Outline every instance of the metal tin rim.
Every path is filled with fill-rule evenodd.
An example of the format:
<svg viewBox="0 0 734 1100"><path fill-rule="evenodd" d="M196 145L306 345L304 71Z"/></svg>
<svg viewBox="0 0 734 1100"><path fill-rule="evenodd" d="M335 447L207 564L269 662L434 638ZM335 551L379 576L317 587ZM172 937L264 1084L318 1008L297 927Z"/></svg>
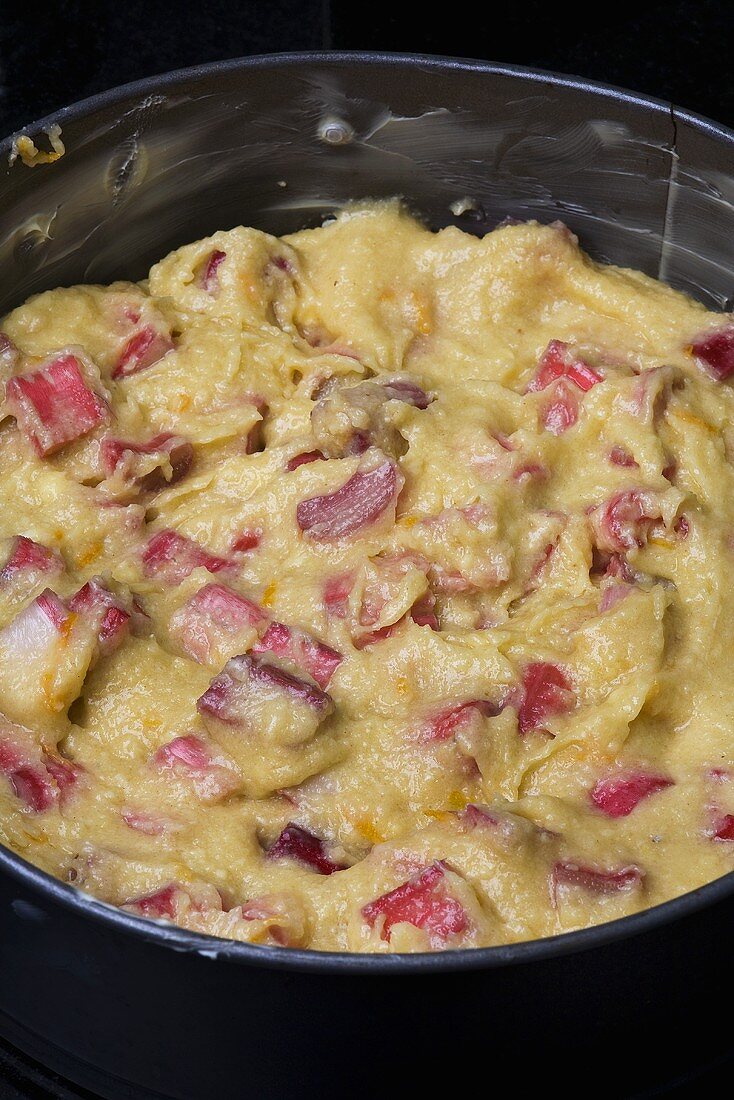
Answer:
<svg viewBox="0 0 734 1100"><path fill-rule="evenodd" d="M697 889L639 913L574 932L510 945L410 955L387 955L272 948L216 938L136 916L100 901L51 876L0 844L0 870L61 905L126 934L135 935L172 950L235 963L282 970L313 971L338 974L359 973L409 974L493 969L563 957L650 932L665 924L682 919L734 895L734 871ZM441 72L454 71L516 77L629 103L683 121L730 146L734 157L734 130L654 97L584 78L486 61L418 54L348 51L309 51L258 55L200 65L150 77L113 88L59 110L15 132L35 134L55 124L60 125L135 96L156 93L190 81L222 73L273 68L348 63L356 67L389 66ZM0 142L0 157L12 152L13 134Z"/></svg>

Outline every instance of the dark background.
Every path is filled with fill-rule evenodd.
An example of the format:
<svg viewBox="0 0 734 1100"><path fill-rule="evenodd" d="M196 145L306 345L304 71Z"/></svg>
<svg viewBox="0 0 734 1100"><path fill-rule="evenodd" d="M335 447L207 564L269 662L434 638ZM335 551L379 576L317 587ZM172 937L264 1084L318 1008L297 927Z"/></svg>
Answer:
<svg viewBox="0 0 734 1100"><path fill-rule="evenodd" d="M247 54L286 50L363 49L435 53L488 59L580 75L645 92L734 126L734 8L730 0L619 0L610 11L595 5L529 0L513 4L449 5L444 15L428 15L429 5L399 4L398 0L253 0L116 0L0 0L0 137L64 105L122 83L180 67ZM17 1057L0 1041L0 1100L41 1100L47 1096L72 1097L57 1078L52 1085L41 1069ZM731 1079L734 1063L730 1061L667 1095L683 1098L712 1094ZM631 1095L620 1085L620 1097Z"/></svg>
<svg viewBox="0 0 734 1100"><path fill-rule="evenodd" d="M331 48L427 52L490 59L581 75L646 92L734 126L734 8L729 0L619 0L612 6L548 0L446 6L445 16L427 14L431 7L388 0L249 0L0 0L0 134L4 135L61 106L126 81L203 62L261 52Z"/></svg>

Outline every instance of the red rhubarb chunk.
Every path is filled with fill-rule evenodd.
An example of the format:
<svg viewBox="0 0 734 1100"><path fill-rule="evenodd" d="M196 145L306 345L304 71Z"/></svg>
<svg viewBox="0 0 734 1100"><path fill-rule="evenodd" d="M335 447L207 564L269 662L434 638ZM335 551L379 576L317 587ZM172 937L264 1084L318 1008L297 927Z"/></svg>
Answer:
<svg viewBox="0 0 734 1100"><path fill-rule="evenodd" d="M143 552L142 559L145 574L149 577L160 577L173 584L178 584L197 568L205 568L212 574L233 569L232 561L211 554L193 541L170 529L165 529L152 536Z"/></svg>
<svg viewBox="0 0 734 1100"><path fill-rule="evenodd" d="M523 696L518 715L519 732L524 733L542 726L547 717L568 712L576 704L571 682L559 666L546 662L535 662L526 666L523 671Z"/></svg>
<svg viewBox="0 0 734 1100"><path fill-rule="evenodd" d="M173 882L150 895L132 900L128 905L141 915L151 918L164 918L175 919L177 898L180 888Z"/></svg>
<svg viewBox="0 0 734 1100"><path fill-rule="evenodd" d="M220 266L226 257L226 252L216 249L210 254L201 276L201 285L206 292L214 296L218 293L220 287L218 271Z"/></svg>
<svg viewBox="0 0 734 1100"><path fill-rule="evenodd" d="M502 707L488 700L474 700L446 708L438 712L424 723L419 731L418 740L424 743L445 741L449 739L479 716L486 717L495 717L501 712Z"/></svg>
<svg viewBox="0 0 734 1100"><path fill-rule="evenodd" d="M639 468L639 464L629 452L622 445L616 445L611 448L608 455L610 463L619 467L628 468Z"/></svg>
<svg viewBox="0 0 734 1100"><path fill-rule="evenodd" d="M711 834L714 839L727 842L734 841L734 814L725 814L718 819Z"/></svg>
<svg viewBox="0 0 734 1100"><path fill-rule="evenodd" d="M551 891L555 901L559 887L578 887L596 895L604 895L631 890L640 886L644 879L644 872L638 867L633 865L611 870L602 870L568 861L555 862L551 875Z"/></svg>
<svg viewBox="0 0 734 1100"><path fill-rule="evenodd" d="M673 780L659 775L640 773L634 773L606 777L598 781L591 792L590 797L593 804L610 818L627 817L641 801L656 793L673 785Z"/></svg>
<svg viewBox="0 0 734 1100"><path fill-rule="evenodd" d="M257 548L262 540L262 532L257 530L246 530L235 536L231 544L231 551L238 553L245 553Z"/></svg>
<svg viewBox="0 0 734 1100"><path fill-rule="evenodd" d="M147 325L129 338L122 351L112 372L112 378L116 380L132 375L155 364L173 349L174 345L169 335L161 332L151 326Z"/></svg>
<svg viewBox="0 0 734 1100"><path fill-rule="evenodd" d="M297 523L300 529L314 539L320 541L336 540L354 533L375 522L395 500L402 485L402 478L393 462L385 461L374 469L367 471L358 470L347 482L334 492L299 502L296 512Z"/></svg>
<svg viewBox="0 0 734 1100"><path fill-rule="evenodd" d="M271 622L265 634L253 648L252 652L260 654L269 652L280 658L290 661L308 673L323 690L327 687L334 672L342 660L341 654L303 631L289 627L279 622Z"/></svg>
<svg viewBox="0 0 734 1100"><path fill-rule="evenodd" d="M586 393L595 385L603 381L603 376L579 358L574 355L569 345L562 341L552 340L548 345L539 362L535 377L528 385L527 392L537 392L544 389L559 379L567 378L581 390Z"/></svg>
<svg viewBox="0 0 734 1100"><path fill-rule="evenodd" d="M659 507L649 493L639 490L630 489L614 494L608 501L594 509L589 515L595 532L599 548L614 551L625 551L641 548L645 545L652 526L662 518Z"/></svg>
<svg viewBox="0 0 734 1100"><path fill-rule="evenodd" d="M171 631L178 639L186 653L198 661L206 661L219 640L232 639L245 630L264 622L266 615L258 605L221 584L212 584L202 587L171 619Z"/></svg>
<svg viewBox="0 0 734 1100"><path fill-rule="evenodd" d="M321 460L325 460L326 457L321 450L316 449L314 450L300 453L292 457L286 464L286 471L291 472L303 465Z"/></svg>
<svg viewBox="0 0 734 1100"><path fill-rule="evenodd" d="M557 436L562 434L577 422L579 409L577 400L570 388L565 382L559 381L553 387L550 399L541 406L540 413L540 422L546 430Z"/></svg>
<svg viewBox="0 0 734 1100"><path fill-rule="evenodd" d="M336 862L329 857L324 841L297 824L289 822L267 853L267 859L274 860L286 858L294 859L322 875L329 875L346 868L347 864Z"/></svg>
<svg viewBox="0 0 734 1100"><path fill-rule="evenodd" d="M388 399L395 400L411 405L420 410L425 410L432 400L420 386L412 380L407 378L396 378L379 382L382 387Z"/></svg>
<svg viewBox="0 0 734 1100"><path fill-rule="evenodd" d="M366 922L373 928L381 921L380 935L383 940L390 941L392 929L396 924L407 923L428 932L432 940L445 941L449 936L459 934L467 930L470 924L467 913L459 901L446 892L445 881L446 865L441 861L436 861L411 878L407 882L364 906L361 911Z"/></svg>
<svg viewBox="0 0 734 1100"><path fill-rule="evenodd" d="M108 418L109 410L104 400L87 385L82 374L79 359L67 353L40 369L15 376L7 381L6 400L9 412L15 417L19 427L30 441L39 455L43 457L53 454L67 444L81 438Z"/></svg>
<svg viewBox="0 0 734 1100"><path fill-rule="evenodd" d="M57 574L63 571L63 563L56 552L24 536L15 536L8 559L0 572L0 583L9 581L18 574L32 571L44 574Z"/></svg>
<svg viewBox="0 0 734 1100"><path fill-rule="evenodd" d="M333 618L345 618L348 611L349 598L354 584L354 575L350 572L328 578L325 582L323 588L323 601L328 615Z"/></svg>
<svg viewBox="0 0 734 1100"><path fill-rule="evenodd" d="M108 477L118 471L127 481L135 482L146 491L157 491L174 484L187 474L193 461L194 451L192 444L181 437L165 433L156 436L145 443L139 443L111 438L102 441L100 449L103 466ZM150 466L150 462L145 462L146 456L153 456L158 464L153 468L142 473L144 466Z"/></svg>
<svg viewBox="0 0 734 1100"><path fill-rule="evenodd" d="M701 336L693 343L691 349L694 356L700 361L711 376L718 381L726 381L734 372L734 325L729 325L718 330Z"/></svg>
<svg viewBox="0 0 734 1100"><path fill-rule="evenodd" d="M224 723L237 724L240 720L240 701L244 692L272 697L273 692L281 693L320 712L330 713L333 708L331 697L318 687L288 673L258 656L243 654L230 659L221 674L212 680L209 687L196 703L200 713L211 716Z"/></svg>
<svg viewBox="0 0 734 1100"><path fill-rule="evenodd" d="M417 626L428 626L435 631L439 631L439 623L435 612L436 596L431 592L427 592L414 603L409 614Z"/></svg>

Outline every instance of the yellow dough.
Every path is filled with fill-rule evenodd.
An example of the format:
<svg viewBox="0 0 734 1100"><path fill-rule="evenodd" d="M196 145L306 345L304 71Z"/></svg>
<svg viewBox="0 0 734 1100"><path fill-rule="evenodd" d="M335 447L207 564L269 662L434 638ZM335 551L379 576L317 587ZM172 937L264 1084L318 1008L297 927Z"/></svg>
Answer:
<svg viewBox="0 0 734 1100"><path fill-rule="evenodd" d="M733 323L639 273L593 264L563 225L509 224L478 240L452 227L432 234L395 203L354 206L322 227L281 239L241 227L179 249L154 266L146 283L59 289L32 298L0 324L0 373L5 392L0 433L0 840L36 865L115 905L210 934L263 944L368 952L423 951L511 943L597 924L655 905L734 869L734 584Z"/></svg>

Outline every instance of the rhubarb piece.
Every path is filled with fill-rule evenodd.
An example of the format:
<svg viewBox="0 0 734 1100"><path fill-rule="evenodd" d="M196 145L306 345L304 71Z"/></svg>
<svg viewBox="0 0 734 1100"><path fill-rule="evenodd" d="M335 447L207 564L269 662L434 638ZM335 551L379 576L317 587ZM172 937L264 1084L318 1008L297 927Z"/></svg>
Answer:
<svg viewBox="0 0 734 1100"><path fill-rule="evenodd" d="M412 620L419 626L428 626L435 631L439 631L439 623L435 612L436 598L432 592L428 591L413 604L410 613Z"/></svg>
<svg viewBox="0 0 734 1100"><path fill-rule="evenodd" d="M394 378L364 380L354 385L346 385L335 380L320 392L311 413L311 423L317 447L327 456L332 458L361 453L371 445L395 458L405 452L407 445L395 423L395 413L389 407L390 401L399 401L424 410L432 400L411 378L398 376Z"/></svg>
<svg viewBox="0 0 734 1100"><path fill-rule="evenodd" d="M446 741L453 737L456 732L481 718L495 717L502 711L502 706L487 700L474 700L457 704L439 711L425 721L418 730L417 740L423 743L430 743Z"/></svg>
<svg viewBox="0 0 734 1100"><path fill-rule="evenodd" d="M336 491L299 502L296 512L298 526L303 532L316 541L333 541L346 537L375 523L395 502L403 482L402 476L393 462L385 461L371 470L359 470Z"/></svg>
<svg viewBox="0 0 734 1100"><path fill-rule="evenodd" d="M281 696L292 707L300 703L322 717L332 712L333 704L330 697L319 688L290 674L257 656L243 654L231 659L221 674L213 680L204 695L198 700L197 707L200 713L210 716L229 725L245 725L261 699L268 701Z"/></svg>
<svg viewBox="0 0 734 1100"><path fill-rule="evenodd" d="M286 464L286 471L291 472L303 465L322 460L326 458L322 451L316 449L311 451L299 453L292 457Z"/></svg>
<svg viewBox="0 0 734 1100"><path fill-rule="evenodd" d="M4 775L12 791L29 812L36 814L44 813L53 808L64 805L82 774L82 769L77 765L44 747L37 736L27 729L11 722L0 714L0 774Z"/></svg>
<svg viewBox="0 0 734 1100"><path fill-rule="evenodd" d="M154 919L164 919L175 920L177 912L178 895L184 891L177 884L172 883L148 895L134 899L127 903L124 908L139 915Z"/></svg>
<svg viewBox="0 0 734 1100"><path fill-rule="evenodd" d="M578 401L567 384L562 381L558 381L553 385L550 398L542 403L539 414L541 425L548 431L557 437L577 423L579 410Z"/></svg>
<svg viewBox="0 0 734 1100"><path fill-rule="evenodd" d="M645 545L653 526L662 519L660 508L652 494L643 490L630 489L616 493L609 500L590 511L589 517L596 539L598 549L621 552L641 548Z"/></svg>
<svg viewBox="0 0 734 1100"><path fill-rule="evenodd" d="M252 652L257 654L270 653L295 665L309 674L323 690L327 687L333 674L343 658L338 652L301 630L289 627L279 622L271 622L262 638L253 648Z"/></svg>
<svg viewBox="0 0 734 1100"><path fill-rule="evenodd" d="M174 344L168 334L157 330L152 325L146 325L130 337L124 346L112 371L112 378L116 380L126 378L153 365L159 361L174 348Z"/></svg>
<svg viewBox="0 0 734 1100"><path fill-rule="evenodd" d="M185 654L200 663L217 662L240 649L247 648L255 635L255 628L266 621L265 613L258 605L222 584L209 584L202 588L174 613L169 624L169 632Z"/></svg>
<svg viewBox="0 0 734 1100"><path fill-rule="evenodd" d="M724 382L734 373L734 325L730 324L722 328L698 337L693 343L691 347L692 354L696 357L707 372L717 381Z"/></svg>
<svg viewBox="0 0 734 1100"><path fill-rule="evenodd" d="M346 869L347 864L336 862L330 858L325 842L309 831L293 822L289 822L271 847L267 850L267 858L271 860L292 859L323 875L330 875L338 871Z"/></svg>
<svg viewBox="0 0 734 1100"><path fill-rule="evenodd" d="M109 418L109 410L106 403L86 382L83 376L79 359L71 354L63 354L41 368L18 375L8 380L6 387L6 402L8 410L16 419L19 427L41 457L52 455L70 442L80 439Z"/></svg>
<svg viewBox="0 0 734 1100"><path fill-rule="evenodd" d="M146 576L156 578L173 585L179 584L197 568L204 568L213 574L229 571L236 567L231 561L210 553L190 539L169 528L155 533L149 540L142 554L143 568Z"/></svg>
<svg viewBox="0 0 734 1100"><path fill-rule="evenodd" d="M131 619L131 614L99 578L93 578L70 599L68 606L70 610L92 625L96 629L100 654L109 656L123 641L129 630Z"/></svg>
<svg viewBox="0 0 734 1100"><path fill-rule="evenodd" d="M630 865L615 869L600 869L567 861L559 861L554 864L551 874L551 894L554 904L557 904L559 888L578 887L593 895L608 895L632 890L640 887L644 880L644 873L638 866Z"/></svg>
<svg viewBox="0 0 734 1100"><path fill-rule="evenodd" d="M603 586L600 602L600 613L605 613L610 610L629 595L632 590L631 586L623 583L616 583L612 582Z"/></svg>
<svg viewBox="0 0 734 1100"><path fill-rule="evenodd" d="M639 464L625 447L620 445L616 445L611 448L608 455L610 463L619 467L628 468L639 468Z"/></svg>
<svg viewBox="0 0 734 1100"><path fill-rule="evenodd" d="M714 825L710 835L716 840L729 842L734 840L734 814L724 814L718 818Z"/></svg>
<svg viewBox="0 0 734 1100"><path fill-rule="evenodd" d="M402 885L363 906L360 912L370 927L379 929L381 939L389 942L394 926L401 923L407 923L426 931L433 946L442 946L451 936L463 933L469 928L469 919L465 909L446 889L445 875L448 869L444 861L436 861L413 876Z"/></svg>
<svg viewBox="0 0 734 1100"><path fill-rule="evenodd" d="M189 472L194 456L193 444L179 436L165 433L156 436L144 444L108 437L101 442L100 451L103 466L107 476L117 475L127 484L136 484L145 492L155 492L168 487L182 479Z"/></svg>
<svg viewBox="0 0 734 1100"><path fill-rule="evenodd" d="M393 378L379 380L379 384L389 399L403 402L421 410L425 410L433 400L414 380L408 377L397 376Z"/></svg>
<svg viewBox="0 0 734 1100"><path fill-rule="evenodd" d="M530 381L526 392L538 392L548 387L558 380L564 378L575 384L577 388L587 393L592 387L604 380L601 374L575 355L567 343L553 339L548 345L539 362L535 377Z"/></svg>
<svg viewBox="0 0 734 1100"><path fill-rule="evenodd" d="M153 756L153 764L165 775L172 775L189 783L200 800L207 803L217 802L231 794L239 788L241 779L234 763L196 734L185 734L177 737L160 747Z"/></svg>
<svg viewBox="0 0 734 1100"><path fill-rule="evenodd" d="M203 268L201 275L201 285L204 290L212 296L216 296L220 290L219 273L220 266L226 258L226 252L218 249L214 249L208 258Z"/></svg>
<svg viewBox="0 0 734 1100"><path fill-rule="evenodd" d="M246 553L258 547L262 540L262 532L258 530L245 530L235 536L231 544L231 551L237 553Z"/></svg>
<svg viewBox="0 0 734 1100"><path fill-rule="evenodd" d="M590 798L595 807L611 818L627 817L642 800L673 785L673 781L666 777L649 773L638 772L613 775L599 780L590 793Z"/></svg>
<svg viewBox="0 0 734 1100"><path fill-rule="evenodd" d="M323 602L328 615L333 618L346 618L348 611L349 599L354 583L355 578L353 572L347 572L327 578L323 587Z"/></svg>
<svg viewBox="0 0 734 1100"><path fill-rule="evenodd" d="M518 727L522 734L541 727L548 717L565 713L575 706L575 698L571 684L565 672L557 665L546 662L533 662L524 667L522 676L523 686L523 697L518 713Z"/></svg>
<svg viewBox="0 0 734 1100"><path fill-rule="evenodd" d="M147 836L162 836L167 830L167 820L161 817L144 811L126 809L121 812L121 816L125 824L130 828Z"/></svg>
<svg viewBox="0 0 734 1100"><path fill-rule="evenodd" d="M11 588L29 594L38 585L58 576L64 572L64 564L58 553L24 536L19 535L12 539L9 554L4 566L0 570L0 588L5 589Z"/></svg>

